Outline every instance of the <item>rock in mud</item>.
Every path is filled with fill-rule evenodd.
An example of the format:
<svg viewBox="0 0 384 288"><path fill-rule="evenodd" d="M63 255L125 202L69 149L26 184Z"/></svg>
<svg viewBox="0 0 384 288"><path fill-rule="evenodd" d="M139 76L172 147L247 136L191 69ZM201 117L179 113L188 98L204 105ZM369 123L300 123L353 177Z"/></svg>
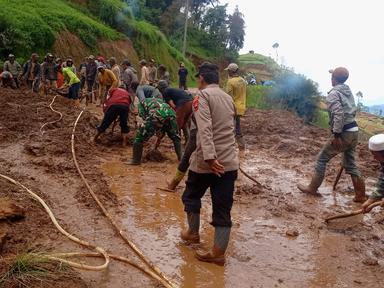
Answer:
<svg viewBox="0 0 384 288"><path fill-rule="evenodd" d="M299 236L299 231L296 229L289 229L286 231L286 235L290 237L295 237Z"/></svg>
<svg viewBox="0 0 384 288"><path fill-rule="evenodd" d="M19 206L11 200L7 198L0 198L0 220L19 220L24 218L25 216L25 212L23 208Z"/></svg>
<svg viewBox="0 0 384 288"><path fill-rule="evenodd" d="M149 150L144 157L144 162L160 162L158 163L164 162L168 160L168 158L159 151L157 150Z"/></svg>
<svg viewBox="0 0 384 288"><path fill-rule="evenodd" d="M364 265L371 266L375 266L379 265L378 260L374 258L370 257L365 258L362 262Z"/></svg>

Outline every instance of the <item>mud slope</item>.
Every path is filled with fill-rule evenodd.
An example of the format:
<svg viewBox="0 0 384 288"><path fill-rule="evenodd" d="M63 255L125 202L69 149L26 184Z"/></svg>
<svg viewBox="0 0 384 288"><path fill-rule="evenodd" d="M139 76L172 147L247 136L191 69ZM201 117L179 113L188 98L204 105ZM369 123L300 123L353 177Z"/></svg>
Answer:
<svg viewBox="0 0 384 288"><path fill-rule="evenodd" d="M326 225L323 220L328 215L358 208L352 201L353 196L350 179L344 174L335 193L330 190L341 159L335 158L329 167L326 180L320 190L323 197L315 198L298 193L296 186L299 181L308 181L316 155L327 138L327 131L306 125L297 117L287 111L267 111L249 110L244 120L244 132L248 149L241 154L242 168L259 181L261 185L254 184L240 173L233 210L233 226L226 267L221 267L199 262L194 257L195 247L184 246L179 237L180 230L185 227L185 217L180 198L183 186L177 193L167 193L156 189L165 185L165 180L173 174L177 165L171 142L167 139L160 147L161 157L148 157L140 167L128 167L125 162L130 157L131 147L121 148L117 133L112 137L108 134L103 137L100 145L94 145L91 140L100 115L99 108L92 107L84 113L76 132L76 149L81 166L92 187L124 230L143 252L164 272L183 287L192 288L241 287L371 287L375 288L384 287L383 275L384 271L384 213L378 208L369 215L342 220ZM12 176L42 196L52 208L60 223L74 235L106 248L110 252L134 259L133 255L115 234L86 191L72 163L70 147L70 138L73 124L80 111L71 106L71 102L59 97L53 106L64 114L61 122L44 127L44 134L39 130L44 123L55 120L58 116L47 108L53 97L43 98L27 91L0 90L0 104L3 109L0 115L0 173ZM26 218L20 221L0 223L0 229L7 229L8 234L2 254L6 259L20 252L35 250L62 252L82 250L57 233L42 209L16 187L0 179L0 196L13 199L26 209ZM101 273L79 272L78 277L71 280L62 278L43 287L111 287L115 288L136 287L156 287L156 283L129 267L113 262L108 271ZM365 143L361 143L358 150L358 163L367 179L368 192L373 189L378 168L367 151ZM203 199L201 226L202 247L210 247L214 229L209 225L211 212L209 193ZM153 141L145 146L145 151L151 151ZM0 268L4 271L7 263L1 259ZM38 283L30 287L40 287Z"/></svg>
<svg viewBox="0 0 384 288"><path fill-rule="evenodd" d="M63 120L57 123L45 126L43 130L39 130L44 123L56 120L59 116L47 108L53 97L42 97L27 91L0 90L0 92L0 103L2 110L0 117L0 173L7 175L21 182L42 197L52 209L61 225L71 233L80 238L103 247L116 254L133 258L131 253L110 228L82 183L75 169L72 159L70 143L73 124L80 111L72 106L72 102L62 97L57 97L53 107L63 113ZM74 244L57 232L44 211L36 202L31 200L23 191L0 179L0 196L13 199L26 210L25 220L13 222L0 222L1 230L7 230L8 235L2 251L1 271L6 270L7 260L16 254L30 251L47 252L69 252L82 251L82 248ZM116 198L111 194L105 180L97 170L98 158L104 151L93 144L92 139L98 120L86 111L77 128L76 139L76 149L79 161L85 175L102 201L109 208L119 208ZM134 282L130 287L142 287L151 283L146 277L129 267L114 263L109 268L108 278L102 273L86 272L74 280L63 278L61 287L117 287L115 280L120 284ZM59 280L54 284L44 282L45 287L59 287ZM41 287L38 282L29 287ZM115 275L119 275L117 281Z"/></svg>

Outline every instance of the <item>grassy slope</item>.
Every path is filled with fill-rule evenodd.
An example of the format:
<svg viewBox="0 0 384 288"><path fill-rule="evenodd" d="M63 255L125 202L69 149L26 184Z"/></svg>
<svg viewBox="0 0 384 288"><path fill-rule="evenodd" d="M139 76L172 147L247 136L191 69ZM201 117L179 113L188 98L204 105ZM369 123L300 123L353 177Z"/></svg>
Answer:
<svg viewBox="0 0 384 288"><path fill-rule="evenodd" d="M2 59L10 52L17 55L19 60L26 60L32 52L38 52L41 56L50 51L59 33L66 30L78 36L84 44L96 53L98 40L113 40L130 38L139 57L148 59L153 58L159 63L166 65L172 74L176 76L179 62L184 62L192 75L195 69L192 63L183 57L179 51L171 46L166 38L157 27L143 21L136 21L132 16L128 7L121 0L94 0L90 1L74 0L70 1L60 0L0 0L0 33L3 27L7 27L6 35L9 35L8 49L0 49L0 55ZM191 76L189 81L193 81Z"/></svg>
<svg viewBox="0 0 384 288"><path fill-rule="evenodd" d="M45 53L50 50L58 33L63 30L67 30L75 34L88 46L95 46L97 39L101 38L106 39L115 40L124 37L120 33L77 10L69 6L67 2L59 0L42 0L44 1L32 0L15 1L9 0L0 0L0 17L2 24L10 30L12 38L11 45L13 53L25 60L33 52Z"/></svg>
<svg viewBox="0 0 384 288"><path fill-rule="evenodd" d="M254 53L255 54L247 53L249 54L244 54L239 56L238 61L241 67L243 67L249 65L265 65L267 69L267 70L272 71L279 69L279 67L277 63L271 58L260 54Z"/></svg>

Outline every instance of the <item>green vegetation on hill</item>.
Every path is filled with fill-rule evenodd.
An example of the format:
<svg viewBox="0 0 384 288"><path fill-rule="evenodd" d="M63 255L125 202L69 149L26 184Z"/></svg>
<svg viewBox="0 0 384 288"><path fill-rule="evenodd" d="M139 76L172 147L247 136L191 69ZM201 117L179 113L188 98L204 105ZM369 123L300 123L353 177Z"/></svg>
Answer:
<svg viewBox="0 0 384 288"><path fill-rule="evenodd" d="M7 54L11 52L26 60L32 52L45 53L51 49L59 32L65 30L67 30L75 34L89 47L95 47L97 39L103 38L104 39L114 40L124 37L120 33L94 19L78 10L68 5L67 1L55 0L46 0L42 1L30 0L16 1L4 0L0 0L0 33L2 37L0 40L0 56L4 59Z"/></svg>

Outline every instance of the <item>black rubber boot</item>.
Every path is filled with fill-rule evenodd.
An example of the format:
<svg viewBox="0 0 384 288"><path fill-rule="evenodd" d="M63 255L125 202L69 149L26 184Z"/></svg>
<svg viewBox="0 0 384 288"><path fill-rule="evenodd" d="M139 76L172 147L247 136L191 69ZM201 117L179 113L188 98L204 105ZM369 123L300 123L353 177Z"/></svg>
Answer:
<svg viewBox="0 0 384 288"><path fill-rule="evenodd" d="M143 152L143 144L141 143L134 143L133 148L133 154L131 162L130 161L129 165L140 165L141 163L142 156Z"/></svg>
<svg viewBox="0 0 384 288"><path fill-rule="evenodd" d="M177 155L178 160L180 161L182 157L182 145L180 140L175 140L177 141L173 141L174 145L174 148Z"/></svg>

